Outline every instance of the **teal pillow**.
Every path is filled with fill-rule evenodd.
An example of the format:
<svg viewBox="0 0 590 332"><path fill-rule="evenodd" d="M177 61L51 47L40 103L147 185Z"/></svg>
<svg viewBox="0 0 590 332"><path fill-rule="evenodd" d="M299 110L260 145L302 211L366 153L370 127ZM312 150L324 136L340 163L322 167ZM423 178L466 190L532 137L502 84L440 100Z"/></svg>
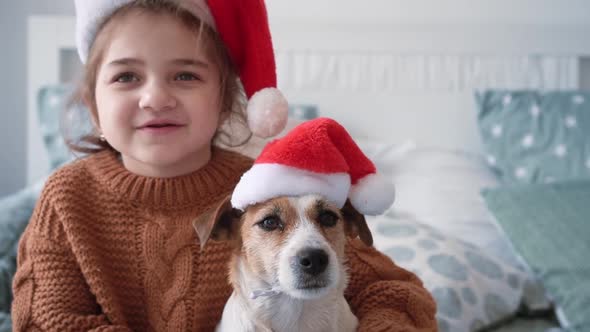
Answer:
<svg viewBox="0 0 590 332"><path fill-rule="evenodd" d="M558 318L568 331L590 331L590 261L587 256L590 251L590 180L583 181L569 181L550 184L515 184L484 191L483 195L488 206L507 235L511 240L515 248L540 278L550 295L554 298L558 311Z"/></svg>
<svg viewBox="0 0 590 332"><path fill-rule="evenodd" d="M10 308L12 300L12 282L14 274L16 270L16 264L18 241L29 221L42 188L44 181L43 179L35 184L19 191L13 194L0 199L0 332L6 331L10 331Z"/></svg>
<svg viewBox="0 0 590 332"><path fill-rule="evenodd" d="M0 332L11 332L12 330L12 324L10 314L9 312L0 312Z"/></svg>
<svg viewBox="0 0 590 332"><path fill-rule="evenodd" d="M61 127L64 110L68 103L68 99L71 94L71 89L64 85L50 85L41 88L38 93L37 110L38 112L39 126L44 145L48 154L50 165L50 169L53 170L70 160L72 155L67 146L60 131Z"/></svg>
<svg viewBox="0 0 590 332"><path fill-rule="evenodd" d="M511 183L545 183L561 180L583 178L590 178L590 93L575 91L555 91L551 92L529 91L490 90L476 95L479 108L478 122L489 165L500 174L503 181Z"/></svg>
<svg viewBox="0 0 590 332"><path fill-rule="evenodd" d="M42 138L50 161L50 169L53 170L73 159L75 157L66 144L63 135L65 134L74 141L78 141L81 136L91 133L93 129L92 123L87 109L82 105L69 105L73 90L72 86L61 84L43 86L38 93L37 108L40 129ZM72 108L65 112L68 107Z"/></svg>

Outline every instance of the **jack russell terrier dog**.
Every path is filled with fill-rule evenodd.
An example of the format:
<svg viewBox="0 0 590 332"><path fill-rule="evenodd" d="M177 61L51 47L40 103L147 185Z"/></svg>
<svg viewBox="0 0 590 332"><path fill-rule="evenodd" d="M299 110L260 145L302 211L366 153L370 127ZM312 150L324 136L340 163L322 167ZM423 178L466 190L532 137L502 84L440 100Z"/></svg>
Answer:
<svg viewBox="0 0 590 332"><path fill-rule="evenodd" d="M319 195L304 195L289 197L280 197L249 206L243 211L232 208L228 197L212 214L196 220L194 224L202 247L208 240L229 241L235 249L230 265L229 279L234 291L226 304L217 330L222 332L259 331L285 332L290 331L356 331L358 322L344 297L344 291L347 286L348 276L345 264L345 245L348 237L359 237L367 245L372 246L372 236L363 216L348 202L340 210Z"/></svg>

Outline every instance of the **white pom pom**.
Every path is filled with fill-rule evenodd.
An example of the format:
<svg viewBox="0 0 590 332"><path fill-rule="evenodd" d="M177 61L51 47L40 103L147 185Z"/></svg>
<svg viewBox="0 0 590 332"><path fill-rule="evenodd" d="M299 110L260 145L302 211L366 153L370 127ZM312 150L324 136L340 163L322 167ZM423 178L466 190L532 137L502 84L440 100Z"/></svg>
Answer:
<svg viewBox="0 0 590 332"><path fill-rule="evenodd" d="M288 115L288 103L280 91L275 88L265 88L255 93L250 99L247 106L247 117L248 125L253 134L259 137L265 138L274 136L280 133L286 126Z"/></svg>
<svg viewBox="0 0 590 332"><path fill-rule="evenodd" d="M379 215L386 211L394 202L395 194L395 188L392 181L379 174L371 174L364 177L358 182L352 186L349 195L350 203L361 213L367 215Z"/></svg>

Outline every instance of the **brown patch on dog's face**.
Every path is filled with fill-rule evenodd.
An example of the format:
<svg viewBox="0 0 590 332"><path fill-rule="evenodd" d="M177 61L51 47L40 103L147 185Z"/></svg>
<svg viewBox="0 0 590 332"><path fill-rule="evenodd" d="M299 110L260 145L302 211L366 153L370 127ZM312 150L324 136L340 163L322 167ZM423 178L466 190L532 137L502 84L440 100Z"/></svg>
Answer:
<svg viewBox="0 0 590 332"><path fill-rule="evenodd" d="M314 201L308 203L305 209L305 214L309 221L313 222L316 227L320 232L330 246L336 253L338 257L342 260L344 259L344 249L346 241L345 221L340 210L323 199L318 197L314 199Z"/></svg>
<svg viewBox="0 0 590 332"><path fill-rule="evenodd" d="M278 264L280 251L292 230L297 225L299 217L297 212L287 197L281 197L248 207L242 218L242 224L240 230L240 234L242 246L241 251L242 256L254 273L260 276L266 281L271 282L276 278L276 272Z"/></svg>

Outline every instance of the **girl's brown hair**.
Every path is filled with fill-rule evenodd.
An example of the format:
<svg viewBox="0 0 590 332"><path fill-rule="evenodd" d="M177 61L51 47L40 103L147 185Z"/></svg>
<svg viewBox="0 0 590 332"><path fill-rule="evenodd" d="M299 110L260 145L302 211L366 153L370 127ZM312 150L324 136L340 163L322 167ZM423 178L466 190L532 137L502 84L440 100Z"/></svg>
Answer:
<svg viewBox="0 0 590 332"><path fill-rule="evenodd" d="M173 0L136 0L119 8L99 25L94 42L90 48L82 79L74 93L62 119L62 133L67 144L73 152L94 153L107 149L115 150L106 140L101 140L99 132L94 128L91 132L80 135L73 135L67 131L80 124L71 123L73 118L80 119L69 112L89 111L93 121L98 122L98 113L95 92L98 69L102 63L105 49L112 34L117 21L123 18L131 12L150 13L162 15L173 15L186 27L197 34L199 45L205 48L210 59L219 70L221 81L219 93L221 102L222 119L227 118L226 123L221 124L214 138L215 141L227 146L236 146L246 144L252 135L247 126L244 112L246 100L245 94L240 82L238 73L221 38L213 29ZM230 130L236 123L240 128L240 132L244 134L243 138L233 138ZM75 105L85 105L86 107L75 107Z"/></svg>

